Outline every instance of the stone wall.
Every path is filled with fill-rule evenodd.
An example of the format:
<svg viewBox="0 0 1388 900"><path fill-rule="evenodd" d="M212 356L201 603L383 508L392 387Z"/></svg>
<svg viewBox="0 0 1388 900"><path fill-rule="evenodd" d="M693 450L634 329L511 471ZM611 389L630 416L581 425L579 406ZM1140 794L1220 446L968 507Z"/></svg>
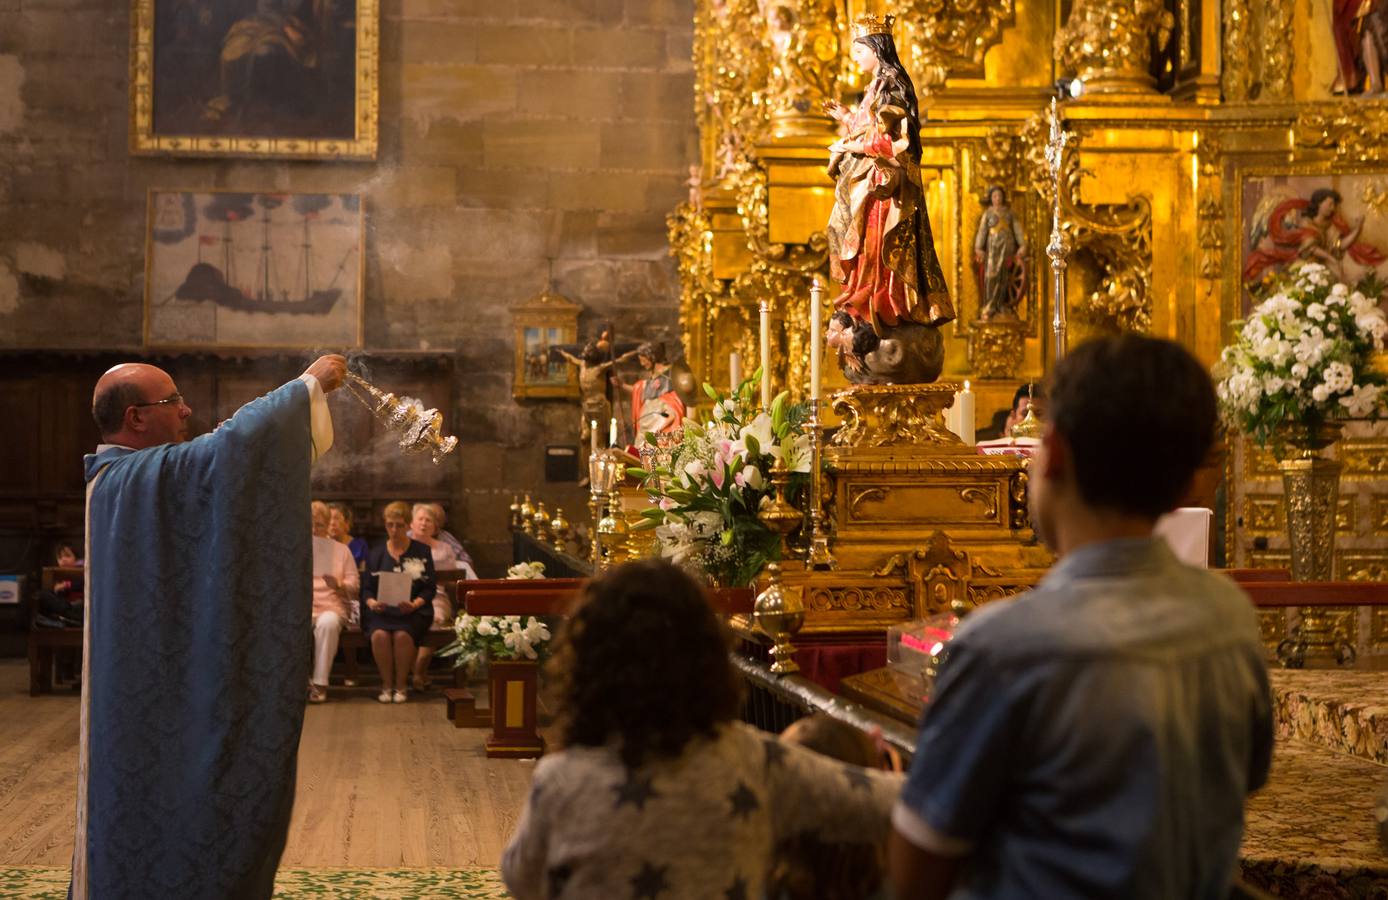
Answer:
<svg viewBox="0 0 1388 900"><path fill-rule="evenodd" d="M691 64L692 0L382 0L380 151L377 163L260 162L135 158L128 155L128 4L99 0L0 0L0 349L141 348L146 200L148 188L362 192L366 209L366 349L431 351L451 355L460 381L450 426L463 438L452 521L487 571L494 572L510 555L504 524L512 493L530 488L580 521L584 494L575 487L543 484L543 444L576 441L576 403L511 401L511 306L552 285L587 308L580 327L586 335L602 320L615 320L621 337L677 340L677 278L666 254L664 216L680 199L695 151Z"/></svg>

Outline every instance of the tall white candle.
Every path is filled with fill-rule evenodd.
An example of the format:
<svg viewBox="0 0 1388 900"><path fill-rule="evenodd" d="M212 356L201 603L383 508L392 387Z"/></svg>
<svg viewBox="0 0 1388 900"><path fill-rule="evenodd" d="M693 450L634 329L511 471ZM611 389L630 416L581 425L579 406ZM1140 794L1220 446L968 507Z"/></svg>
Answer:
<svg viewBox="0 0 1388 900"><path fill-rule="evenodd" d="M735 351L729 354L730 386L730 392L736 391L742 380L742 371L740 354Z"/></svg>
<svg viewBox="0 0 1388 900"><path fill-rule="evenodd" d="M945 409L944 414L945 426L947 430L958 435L957 417L959 408L959 398L960 392L956 391L953 395L953 401L949 407Z"/></svg>
<svg viewBox="0 0 1388 900"><path fill-rule="evenodd" d="M609 430L609 436L608 447L614 447L617 443L617 431L618 423L616 417L610 419Z"/></svg>
<svg viewBox="0 0 1388 900"><path fill-rule="evenodd" d="M965 444L971 446L975 445L975 396L970 389L970 383L965 381L963 391L958 395L957 404L959 408L958 418L959 434Z"/></svg>
<svg viewBox="0 0 1388 900"><path fill-rule="evenodd" d="M821 373L821 317L822 287L819 277L815 275L810 291L810 353L811 371L809 397L812 401L820 399Z"/></svg>
<svg viewBox="0 0 1388 900"><path fill-rule="evenodd" d="M589 421L590 431L590 452L596 454L599 448L599 434L597 430L598 426L598 422L594 419Z"/></svg>
<svg viewBox="0 0 1388 900"><path fill-rule="evenodd" d="M761 405L763 410L769 410L771 403L770 354L770 310L768 301L763 300L760 304L760 354L761 376Z"/></svg>

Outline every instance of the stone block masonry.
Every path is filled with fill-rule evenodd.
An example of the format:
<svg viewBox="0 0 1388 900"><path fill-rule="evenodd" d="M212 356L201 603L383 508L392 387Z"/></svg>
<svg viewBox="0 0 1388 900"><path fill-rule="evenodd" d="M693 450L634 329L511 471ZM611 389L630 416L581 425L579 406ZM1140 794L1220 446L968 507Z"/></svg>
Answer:
<svg viewBox="0 0 1388 900"><path fill-rule="evenodd" d="M513 494L527 490L581 522L584 495L574 487L543 484L543 445L576 439L577 405L511 400L512 347L508 309L548 285L585 305L584 336L611 318L627 339L679 340L677 280L665 250L664 217L685 195L684 181L696 154L690 55L693 0L382 0L380 154L375 164L135 158L128 155L127 56L129 4L67 0L57 12L37 3L0 0L0 349L141 348L147 189L360 192L369 223L366 251L366 348L450 352L462 383L449 425L462 438L451 515L485 574L499 575L511 552L504 514Z"/></svg>

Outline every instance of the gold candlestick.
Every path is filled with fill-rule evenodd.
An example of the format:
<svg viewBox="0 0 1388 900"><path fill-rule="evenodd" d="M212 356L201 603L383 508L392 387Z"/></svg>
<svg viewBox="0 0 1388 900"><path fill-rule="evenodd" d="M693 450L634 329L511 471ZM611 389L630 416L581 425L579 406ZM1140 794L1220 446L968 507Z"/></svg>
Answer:
<svg viewBox="0 0 1388 900"><path fill-rule="evenodd" d="M401 432L399 446L403 452L430 451L433 463L437 464L456 447L458 440L455 436L445 436L442 432L443 416L437 409L425 409L421 401L384 392L358 376L348 372L344 382L355 396L380 420L393 430Z"/></svg>

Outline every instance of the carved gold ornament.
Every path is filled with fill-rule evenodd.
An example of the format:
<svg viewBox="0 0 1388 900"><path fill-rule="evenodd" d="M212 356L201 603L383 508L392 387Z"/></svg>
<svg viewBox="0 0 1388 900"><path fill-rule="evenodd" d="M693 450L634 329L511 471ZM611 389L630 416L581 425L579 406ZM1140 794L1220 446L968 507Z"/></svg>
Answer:
<svg viewBox="0 0 1388 900"><path fill-rule="evenodd" d="M1118 93L1151 92L1156 84L1149 71L1154 40L1159 49L1164 48L1171 36L1175 20L1161 0L1076 0L1065 25L1056 35L1054 44L1057 66L1063 72L1077 76L1084 84L1085 93Z"/></svg>
<svg viewBox="0 0 1388 900"><path fill-rule="evenodd" d="M1100 332L1147 331L1151 324L1152 246L1152 198L1146 193L1131 194L1125 204L1086 204L1078 200L1083 179L1095 173L1079 166L1079 139L1069 142L1063 154L1060 182L1060 211L1063 231L1070 248L1069 266L1087 263L1093 271L1098 286L1075 314L1093 329ZM1021 138L1034 192L1050 203L1053 194L1044 159L1050 128L1050 111L1032 116L1024 127Z"/></svg>
<svg viewBox="0 0 1388 900"><path fill-rule="evenodd" d="M889 0L887 6L897 13L898 47L919 91L926 96L943 87L949 75L975 77L984 74L983 64L986 52L1000 41L1004 27L1012 23L1015 17L1015 0Z"/></svg>

